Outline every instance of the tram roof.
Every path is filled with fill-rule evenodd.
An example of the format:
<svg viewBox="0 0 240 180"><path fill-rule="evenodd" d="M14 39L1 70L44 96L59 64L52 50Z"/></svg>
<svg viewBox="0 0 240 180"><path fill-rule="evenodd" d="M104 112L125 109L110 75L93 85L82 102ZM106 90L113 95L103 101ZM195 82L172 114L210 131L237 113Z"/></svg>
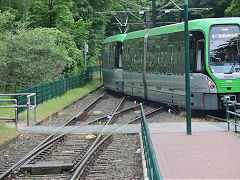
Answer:
<svg viewBox="0 0 240 180"><path fill-rule="evenodd" d="M228 17L224 18L210 18L193 20L189 21L189 30L202 30L203 32L208 33L210 28L212 25L223 24L239 24L240 26L240 17ZM123 42L123 41L131 39L144 38L148 30L149 29L144 29L146 30L143 30L131 32L127 34L121 34L112 36L107 38L103 40L103 43L116 42ZM184 31L184 24L183 22L181 23L173 24L160 27L157 27L150 30L149 36L153 36L157 35L166 34L177 32Z"/></svg>
<svg viewBox="0 0 240 180"><path fill-rule="evenodd" d="M217 24L240 24L240 18L238 17L234 18L213 18L201 19L193 20L189 21L189 30L201 30L205 32L208 32L211 26ZM160 27L157 27L150 30L149 36L153 36L157 35L166 34L177 32L184 31L184 24L183 22L181 23L173 24ZM137 31L128 33L125 39L126 40L131 39L144 38L147 32L147 28L146 30Z"/></svg>
<svg viewBox="0 0 240 180"><path fill-rule="evenodd" d="M102 41L104 42L102 43L116 42L123 42L127 34L118 34L120 35L116 35L108 37Z"/></svg>

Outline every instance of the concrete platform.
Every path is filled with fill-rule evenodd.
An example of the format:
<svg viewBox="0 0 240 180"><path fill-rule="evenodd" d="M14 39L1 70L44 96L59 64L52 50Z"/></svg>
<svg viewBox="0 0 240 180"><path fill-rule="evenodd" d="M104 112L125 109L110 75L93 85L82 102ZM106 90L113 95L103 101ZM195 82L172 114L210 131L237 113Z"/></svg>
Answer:
<svg viewBox="0 0 240 180"><path fill-rule="evenodd" d="M227 125L217 123L207 123L211 125L199 123L192 123L193 135L186 135L186 131L182 132L179 130L184 129L183 124L175 124L175 128L166 124L150 125L151 136L159 167L164 180L205 180L209 179L214 180L240 180L240 166L239 168L240 160L240 141L239 137L228 132L224 132L227 127ZM166 128L163 133L163 126L167 127Z"/></svg>

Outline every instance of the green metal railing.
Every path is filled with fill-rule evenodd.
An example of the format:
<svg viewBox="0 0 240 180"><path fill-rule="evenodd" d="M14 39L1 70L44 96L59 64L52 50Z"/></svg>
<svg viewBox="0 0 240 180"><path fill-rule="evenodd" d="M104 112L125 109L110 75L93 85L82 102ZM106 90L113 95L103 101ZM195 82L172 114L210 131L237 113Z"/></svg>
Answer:
<svg viewBox="0 0 240 180"><path fill-rule="evenodd" d="M99 68L94 66L87 69L87 71L83 74L63 79L48 83L35 86L25 89L17 91L15 92L18 93L36 93L37 99L36 105L37 103L37 105L56 97L61 96L67 91L71 89L82 87L88 83L92 78L92 72L99 70ZM16 98L19 104L27 104L26 99L28 99L24 96L16 96ZM27 108L23 108L18 110L18 114L24 111ZM33 103L32 101L31 104Z"/></svg>
<svg viewBox="0 0 240 180"><path fill-rule="evenodd" d="M230 124L233 124L235 127L235 133L237 133L237 127L240 127L240 125L237 121L237 117L240 117L240 114L236 112L237 107L238 105L239 107L240 103L238 103L235 101L227 101L227 105L226 112L228 127L228 131L230 131ZM232 121L230 121L230 114L234 115L234 122ZM233 106L234 110L235 111L230 111L230 106Z"/></svg>
<svg viewBox="0 0 240 180"><path fill-rule="evenodd" d="M149 179L152 180L161 180L163 179L160 172L157 161L154 149L152 143L150 135L149 127L148 126L145 115L144 113L142 104L140 104L141 108L141 128L143 144L145 156L146 162L147 171Z"/></svg>

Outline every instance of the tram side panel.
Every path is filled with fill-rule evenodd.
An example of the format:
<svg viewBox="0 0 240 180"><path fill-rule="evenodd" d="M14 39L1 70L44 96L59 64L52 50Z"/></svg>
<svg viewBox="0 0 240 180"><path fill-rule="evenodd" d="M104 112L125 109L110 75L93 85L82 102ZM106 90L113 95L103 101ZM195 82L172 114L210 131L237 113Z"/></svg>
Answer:
<svg viewBox="0 0 240 180"><path fill-rule="evenodd" d="M103 51L103 55L104 59L103 64L103 81L104 87L105 87L114 91L119 92L123 92L123 84L122 69L118 66L123 62L119 62L120 57L121 58L120 54L121 42L111 42L113 43L108 43L104 44Z"/></svg>
<svg viewBox="0 0 240 180"><path fill-rule="evenodd" d="M140 97L144 97L144 87L142 78L143 64L142 66L143 60L143 40L141 39L136 39L132 40L129 40L124 42L123 59L123 75L124 93L130 95Z"/></svg>
<svg viewBox="0 0 240 180"><path fill-rule="evenodd" d="M131 59L132 61L131 53L134 51L133 48L130 48L131 46L127 44L125 43L127 42L124 42L123 51L123 68L122 66L123 70L122 69L123 77L123 86L124 94L131 95L133 95L132 78L132 69L131 71L132 66Z"/></svg>
<svg viewBox="0 0 240 180"><path fill-rule="evenodd" d="M147 68L147 80L148 98L151 100L158 101L169 104L173 104L172 97L172 93L170 90L170 74L168 73L169 65L170 62L168 58L168 48L169 44L167 40L168 39L167 35L158 35L160 36L156 36L150 37L148 38L147 59L147 65L146 70Z"/></svg>
<svg viewBox="0 0 240 180"><path fill-rule="evenodd" d="M144 98L144 92L143 75L143 60L144 56L143 45L143 39L136 39L135 44L135 48L134 55L132 61L132 77L133 95L136 96Z"/></svg>
<svg viewBox="0 0 240 180"><path fill-rule="evenodd" d="M107 89L115 90L114 84L115 80L113 75L114 63L114 57L115 59L114 50L114 43L107 43L103 45L103 81L104 87L109 88Z"/></svg>
<svg viewBox="0 0 240 180"><path fill-rule="evenodd" d="M168 34L151 37L150 36L148 40L147 69L147 77L148 99L162 102L183 107L185 107L185 58L184 53L185 53L183 36L183 32L178 32L176 33ZM208 82L210 78L206 75L202 73L197 73L191 72L191 105L192 109L214 110L218 109L217 93L217 89L210 89ZM195 45L192 46L192 61L197 61L194 56L197 56L197 49L196 41L203 38L199 32L193 32L198 35L193 36ZM193 62L194 66L197 62ZM191 69L194 71L194 68Z"/></svg>

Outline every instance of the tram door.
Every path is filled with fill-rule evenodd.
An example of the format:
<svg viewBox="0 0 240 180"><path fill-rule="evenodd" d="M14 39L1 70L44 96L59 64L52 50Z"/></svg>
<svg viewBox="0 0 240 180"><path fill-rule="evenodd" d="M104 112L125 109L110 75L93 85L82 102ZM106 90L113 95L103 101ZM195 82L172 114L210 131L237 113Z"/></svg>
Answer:
<svg viewBox="0 0 240 180"><path fill-rule="evenodd" d="M115 87L115 91L119 92L123 92L123 82L122 65L122 44L121 42L117 42L115 46L115 60L114 75L113 73L115 82L114 83Z"/></svg>

